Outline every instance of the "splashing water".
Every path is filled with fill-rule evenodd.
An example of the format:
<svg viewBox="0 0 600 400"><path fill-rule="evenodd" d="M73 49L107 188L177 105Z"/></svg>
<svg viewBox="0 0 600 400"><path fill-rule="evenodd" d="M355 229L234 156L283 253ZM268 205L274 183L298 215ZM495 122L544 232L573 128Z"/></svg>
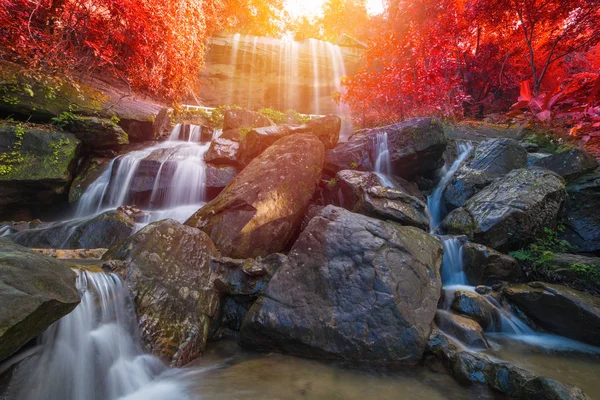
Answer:
<svg viewBox="0 0 600 400"><path fill-rule="evenodd" d="M457 148L458 156L447 171L443 175L440 181L432 194L427 199L427 206L431 217L430 222L430 227L433 232L440 224L445 216L446 211L442 200L442 195L446 187L453 177L456 171L462 163L469 155L474 147L470 142L457 142Z"/></svg>
<svg viewBox="0 0 600 400"><path fill-rule="evenodd" d="M388 135L385 131L376 133L374 147L375 169L374 171L378 176L385 187L393 187L393 184L390 178L391 174L391 161L388 144Z"/></svg>
<svg viewBox="0 0 600 400"><path fill-rule="evenodd" d="M128 291L119 277L113 274L93 273L82 271L78 273L76 285L83 300L74 311L51 326L41 337L42 351L26 378L26 383L16 397L20 400L82 400L111 400L123 397L136 398L135 393L151 385L160 386L162 391L146 394L145 399L167 398L160 395L169 392L168 398L186 399L186 394L174 381L162 379L170 374L168 368L156 357L142 353L136 319Z"/></svg>

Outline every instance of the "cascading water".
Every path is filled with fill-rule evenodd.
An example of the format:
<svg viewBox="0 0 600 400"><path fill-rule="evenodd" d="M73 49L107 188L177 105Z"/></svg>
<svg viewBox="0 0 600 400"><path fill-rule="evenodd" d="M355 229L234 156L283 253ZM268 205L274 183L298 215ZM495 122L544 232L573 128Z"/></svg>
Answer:
<svg viewBox="0 0 600 400"><path fill-rule="evenodd" d="M136 392L145 389L144 399L187 398L182 388L174 381L166 379L171 372L157 357L142 353L136 319L128 291L119 277L113 274L93 273L80 271L76 283L82 299L81 303L74 311L51 326L41 337L41 354L34 356L25 367L18 372L17 380L24 382L12 397L21 400L92 400L137 399ZM150 385L155 385L153 392L145 390Z"/></svg>
<svg viewBox="0 0 600 400"><path fill-rule="evenodd" d="M469 155L473 148L471 142L457 142L457 149L458 157L452 164L449 169L444 168L442 177L432 194L427 197L427 206L431 217L430 227L433 232L441 223L445 215L445 208L442 201L442 195L447 185L453 177L456 171L463 162Z"/></svg>
<svg viewBox="0 0 600 400"><path fill-rule="evenodd" d="M206 168L203 157L210 145L199 143L202 137L202 128L198 126L189 126L185 129L179 124L173 129L168 141L140 150L130 152L114 159L100 177L88 187L77 204L76 217L81 218L98 214L104 210L113 209L122 205L137 204L150 213L146 223L169 217L182 222L205 203L206 189Z"/></svg>
<svg viewBox="0 0 600 400"><path fill-rule="evenodd" d="M375 138L374 148L375 152L374 156L375 160L375 168L374 172L378 175L383 185L387 187L393 187L393 184L390 178L391 174L391 161L388 144L388 134L385 132L378 132Z"/></svg>

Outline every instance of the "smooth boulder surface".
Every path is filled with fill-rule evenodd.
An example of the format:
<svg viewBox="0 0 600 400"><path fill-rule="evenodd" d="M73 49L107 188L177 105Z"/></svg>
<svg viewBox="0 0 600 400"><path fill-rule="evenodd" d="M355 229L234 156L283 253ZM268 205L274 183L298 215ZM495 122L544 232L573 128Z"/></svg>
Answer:
<svg viewBox="0 0 600 400"><path fill-rule="evenodd" d="M223 131L227 131L232 129L247 128L255 128L275 125L268 117L258 112L244 109L229 109L224 112L224 118Z"/></svg>
<svg viewBox="0 0 600 400"><path fill-rule="evenodd" d="M486 349L490 347L486 339L482 328L478 322L472 319L443 310L437 310L435 317L436 326L447 334L459 340L466 345L473 348Z"/></svg>
<svg viewBox="0 0 600 400"><path fill-rule="evenodd" d="M467 200L482 189L491 183L493 180L506 174L512 170L525 167L527 162L527 151L516 141L512 139L502 138L497 138L484 141L478 145L474 153L474 156L470 164L462 166L457 172L452 180L446 188L443 195L446 207L450 210L455 208L464 206Z"/></svg>
<svg viewBox="0 0 600 400"><path fill-rule="evenodd" d="M32 248L69 249L87 249L108 248L124 240L134 232L135 228L134 219L121 209L104 212L97 216L86 219L63 222L46 228L26 230L7 236L7 238L21 245Z"/></svg>
<svg viewBox="0 0 600 400"><path fill-rule="evenodd" d="M53 323L72 311L81 301L75 285L76 275L72 270L60 262L49 257L37 253L3 239L0 240L0 362L18 350L29 341L39 335Z"/></svg>
<svg viewBox="0 0 600 400"><path fill-rule="evenodd" d="M477 293L463 290L457 290L454 294L454 298L451 304L451 309L460 314L476 321L480 324L482 328L486 329L491 325L496 322L496 313L493 306L481 295Z"/></svg>
<svg viewBox="0 0 600 400"><path fill-rule="evenodd" d="M223 137L219 137L211 142L210 146L204 157L205 162L215 165L229 165L238 168L242 168L242 162L240 156L240 144L237 142Z"/></svg>
<svg viewBox="0 0 600 400"><path fill-rule="evenodd" d="M238 172L237 168L226 165L218 165L206 164L206 196L209 201L213 199L234 179Z"/></svg>
<svg viewBox="0 0 600 400"><path fill-rule="evenodd" d="M329 181L323 191L323 205L331 204L345 208L353 212L384 220L392 220L404 225L415 226L424 230L429 230L429 220L425 202L418 197L422 196L415 185L401 179L396 187L385 187L378 175L374 173L354 170L343 170L338 172L333 180Z"/></svg>
<svg viewBox="0 0 600 400"><path fill-rule="evenodd" d="M555 172L564 178L569 181L579 178L581 176L591 172L598 168L598 163L593 155L577 148L570 150L548 156L541 159L533 163L534 166L548 169Z"/></svg>
<svg viewBox="0 0 600 400"><path fill-rule="evenodd" d="M533 241L547 227L552 229L556 226L565 202L566 193L563 179L552 171L539 168L517 169L498 179L467 201L464 207L458 208L452 211L441 224L441 230L451 234L465 234L473 241L486 245L500 251L513 250Z"/></svg>
<svg viewBox="0 0 600 400"><path fill-rule="evenodd" d="M251 258L284 251L299 227L320 178L324 154L323 145L315 136L300 134L286 137L277 142L249 164L234 179L218 196L193 215L185 224L201 229L209 235L223 255L235 258Z"/></svg>
<svg viewBox="0 0 600 400"><path fill-rule="evenodd" d="M29 205L39 207L53 202L63 197L67 192L73 177L81 142L73 135L56 130L43 128L36 126L23 126L12 124L0 125L0 155L6 158L0 162L0 207L13 206L25 206Z"/></svg>
<svg viewBox="0 0 600 400"><path fill-rule="evenodd" d="M576 340L596 346L600 346L600 298L583 293L563 286L536 282L528 285L513 285L504 289L504 294L509 301L517 306L535 322L548 331Z"/></svg>
<svg viewBox="0 0 600 400"><path fill-rule="evenodd" d="M66 125L66 129L77 137L83 144L84 149L88 151L111 149L118 149L119 145L129 144L128 134L119 126L110 120L94 117L88 117L78 116Z"/></svg>
<svg viewBox="0 0 600 400"><path fill-rule="evenodd" d="M577 247L578 252L600 254L600 169L592 174L586 175L570 183L567 187L568 194L563 222L566 228L561 237Z"/></svg>
<svg viewBox="0 0 600 400"><path fill-rule="evenodd" d="M493 249L477 243L467 242L462 247L462 258L465 273L469 282L474 285L491 285L502 281L517 282L522 281L523 277L523 272L518 262L514 258Z"/></svg>
<svg viewBox="0 0 600 400"><path fill-rule="evenodd" d="M335 115L328 115L323 117L311 120L299 127L295 128L295 133L309 133L314 135L322 141L326 149L334 149L338 143L342 124L342 121L340 117Z"/></svg>
<svg viewBox="0 0 600 400"><path fill-rule="evenodd" d="M294 245L289 255L246 316L241 328L241 341L243 346L310 357L339 359L382 364L414 364L421 361L441 293L440 269L443 251L441 244L437 239L414 227L405 227L350 212L334 206L328 206L311 220Z"/></svg>
<svg viewBox="0 0 600 400"><path fill-rule="evenodd" d="M109 250L103 257L104 260L125 260L125 268L118 271L126 282L133 294L143 342L147 350L174 366L182 366L195 359L204 351L211 319L218 309L219 295L213 285L210 266L210 257L218 257L219 253L210 239L204 232L171 220L163 220L147 226L125 241Z"/></svg>
<svg viewBox="0 0 600 400"><path fill-rule="evenodd" d="M443 165L442 155L446 147L447 142L441 122L432 118L414 118L395 124L370 130L364 133L353 135L348 142L342 143L335 148L326 152L325 170L333 176L342 169L353 169L373 172L377 156L377 136L386 133L388 138L387 142L391 161L392 175L410 178L419 175L427 176L432 175Z"/></svg>

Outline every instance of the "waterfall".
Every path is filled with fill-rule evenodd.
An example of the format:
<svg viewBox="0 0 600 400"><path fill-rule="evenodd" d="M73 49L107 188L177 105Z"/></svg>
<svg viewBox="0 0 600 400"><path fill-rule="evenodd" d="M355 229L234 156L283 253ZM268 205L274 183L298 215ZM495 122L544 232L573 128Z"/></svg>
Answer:
<svg viewBox="0 0 600 400"><path fill-rule="evenodd" d="M113 274L93 273L80 271L76 283L82 300L75 310L51 326L41 337L41 354L31 361L32 370L23 369L19 372L27 375L19 378L24 382L15 398L22 400L109 400L126 398L136 398L135 393L157 383L156 378L160 381L160 387L144 399L179 398L183 399L187 397L175 382L162 379L171 372L157 357L143 353L140 344L136 318L128 291L119 277Z"/></svg>
<svg viewBox="0 0 600 400"><path fill-rule="evenodd" d="M113 209L123 205L138 204L151 213L148 222L168 217L183 221L206 202L206 166L204 162L204 156L210 145L199 143L202 138L202 128L198 126L187 126L177 125L173 130L168 141L140 150L131 152L113 159L106 169L87 189L77 203L76 217L80 218L95 215L105 210Z"/></svg>
<svg viewBox="0 0 600 400"><path fill-rule="evenodd" d="M430 222L431 231L434 231L441 223L445 215L445 208L442 199L443 193L446 187L453 177L456 171L462 163L469 155L474 147L470 142L457 142L457 150L458 156L447 171L443 171L443 176L432 194L427 197L427 206L431 217Z"/></svg>
<svg viewBox="0 0 600 400"><path fill-rule="evenodd" d="M378 132L375 137L374 150L375 166L374 171L378 176L385 187L393 187L393 184L390 178L391 174L391 161L388 144L388 134L385 132Z"/></svg>
<svg viewBox="0 0 600 400"><path fill-rule="evenodd" d="M442 267L442 280L444 287L455 286L464 286L468 285L468 281L464 271L464 267L462 257L462 244L457 237L444 236L440 238L443 244L444 252Z"/></svg>

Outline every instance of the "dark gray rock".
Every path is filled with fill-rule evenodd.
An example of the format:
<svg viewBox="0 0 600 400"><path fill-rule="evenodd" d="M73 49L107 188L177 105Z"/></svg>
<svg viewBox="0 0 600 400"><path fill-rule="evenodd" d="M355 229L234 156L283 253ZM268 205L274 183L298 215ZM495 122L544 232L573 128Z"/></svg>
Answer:
<svg viewBox="0 0 600 400"><path fill-rule="evenodd" d="M436 326L445 333L457 339L466 345L473 348L486 349L490 347L484 335L482 327L477 321L443 310L437 310L435 317Z"/></svg>
<svg viewBox="0 0 600 400"><path fill-rule="evenodd" d="M80 300L75 284L76 274L65 265L49 257L36 253L6 240L0 238L0 362L18 350L29 341L39 335L54 322L70 312L79 304Z"/></svg>
<svg viewBox="0 0 600 400"><path fill-rule="evenodd" d="M574 245L578 247L577 251L585 253L595 253L600 255L600 170L592 174L586 175L570 183L567 187L568 195L563 223L566 229L561 235L562 238L567 240Z"/></svg>
<svg viewBox="0 0 600 400"><path fill-rule="evenodd" d="M234 259L227 257L213 257L210 262L211 268L213 274L215 286L219 292L227 295L242 296L257 296L263 289L274 274L287 259L285 255L276 253L264 257L258 257L255 259Z"/></svg>
<svg viewBox="0 0 600 400"><path fill-rule="evenodd" d="M375 141L378 135L387 132L392 171L392 175L410 178L419 175L427 176L432 175L443 165L442 155L446 147L447 141L440 121L430 118L414 118L395 124L370 130L363 134L353 135L348 142L342 143L335 148L326 152L325 170L333 176L338 172L345 169L352 169L366 171L373 171L376 159Z"/></svg>
<svg viewBox="0 0 600 400"><path fill-rule="evenodd" d="M205 349L210 323L219 306L219 295L213 284L210 263L211 257L218 257L219 253L210 239L204 232L171 220L163 220L147 226L122 243L112 248L103 256L103 260L121 260L126 263L118 271L126 282L133 294L141 332L146 349L174 366L182 366L198 357Z"/></svg>
<svg viewBox="0 0 600 400"><path fill-rule="evenodd" d="M481 295L477 293L461 290L457 290L454 294L454 298L451 303L451 309L462 315L475 320L482 328L486 329L495 323L497 317L493 306Z"/></svg>
<svg viewBox="0 0 600 400"><path fill-rule="evenodd" d="M242 163L240 157L240 144L235 141L221 137L212 141L210 146L204 157L205 162L215 165L229 165L238 168L242 168Z"/></svg>
<svg viewBox="0 0 600 400"><path fill-rule="evenodd" d="M170 135L172 128L173 109L168 108L164 107L157 114L154 121L152 129L152 134L150 138L139 138L130 134L130 140L134 141L151 140L155 140L159 138L166 137Z"/></svg>
<svg viewBox="0 0 600 400"><path fill-rule="evenodd" d="M489 246L500 251L513 250L533 241L542 232L544 227L555 228L562 212L566 196L565 188L563 179L551 171L539 168L513 170L503 177L498 179L467 201L465 206L452 211L441 224L441 230L451 234L465 234L473 241Z"/></svg>
<svg viewBox="0 0 600 400"><path fill-rule="evenodd" d="M111 149L118 149L120 145L129 144L128 134L119 126L111 120L93 117L87 117L79 116L75 119L66 125L66 129L77 137L83 144L83 148L88 151Z"/></svg>
<svg viewBox="0 0 600 400"><path fill-rule="evenodd" d="M503 176L512 170L525 167L527 162L527 151L516 141L512 139L500 138L487 140L479 144L475 151L474 156L469 165L465 165L460 168L444 191L444 201L447 209L451 210L455 208L464 206L469 198L491 183L496 178Z"/></svg>
<svg viewBox="0 0 600 400"><path fill-rule="evenodd" d="M231 166L207 164L206 167L206 196L208 201L214 199L235 177L238 173L237 168Z"/></svg>
<svg viewBox="0 0 600 400"><path fill-rule="evenodd" d="M522 269L519 264L514 258L499 252L493 249L480 244L468 242L462 246L462 257L465 273L469 282L474 285L490 285L504 281L513 282L520 282L524 278Z"/></svg>
<svg viewBox="0 0 600 400"><path fill-rule="evenodd" d="M431 325L441 293L440 269L442 256L442 246L437 239L414 227L405 227L371 218L332 206L327 206L311 221L294 245L286 262L280 267L246 317L241 329L241 341L244 346L312 357L341 359L385 364L404 363L414 364L420 360L431 329Z"/></svg>
<svg viewBox="0 0 600 400"><path fill-rule="evenodd" d="M110 163L110 159L102 158L89 158L84 162L72 183L69 190L69 203L73 203L79 200L88 187L101 175Z"/></svg>
<svg viewBox="0 0 600 400"><path fill-rule="evenodd" d="M557 173L568 181L574 180L581 176L591 172L598 168L598 163L593 155L582 150L578 149L572 149L543 158L533 163L533 166L545 168Z"/></svg>

